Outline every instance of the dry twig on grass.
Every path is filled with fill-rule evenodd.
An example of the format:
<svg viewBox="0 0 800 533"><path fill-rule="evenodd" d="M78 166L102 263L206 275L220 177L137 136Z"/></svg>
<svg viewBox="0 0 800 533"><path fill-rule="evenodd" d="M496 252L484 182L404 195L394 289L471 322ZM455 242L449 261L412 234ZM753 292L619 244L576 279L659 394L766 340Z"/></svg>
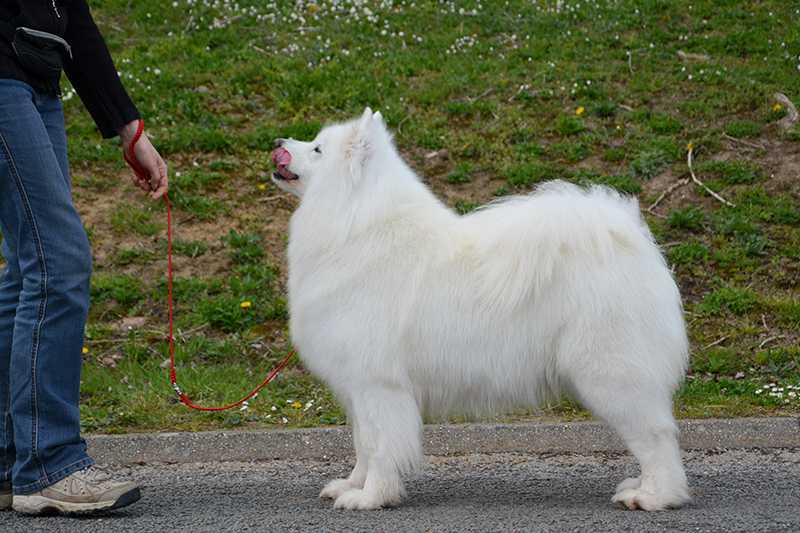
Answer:
<svg viewBox="0 0 800 533"><path fill-rule="evenodd" d="M515 100L521 93L530 89L530 86L526 84L522 84L518 89L512 96L508 98L507 102L509 103Z"/></svg>
<svg viewBox="0 0 800 533"><path fill-rule="evenodd" d="M771 336L763 340L759 345L759 349L763 349L765 345L772 341L780 339L784 337L784 335L774 335L776 336Z"/></svg>
<svg viewBox="0 0 800 533"><path fill-rule="evenodd" d="M410 115L405 115L403 119L401 119L396 128L397 134L398 136L402 135L402 127L405 122L410 118Z"/></svg>
<svg viewBox="0 0 800 533"><path fill-rule="evenodd" d="M647 208L647 211L652 214L657 214L653 211L659 203L676 189L685 185L689 183L689 178L684 178L671 185L664 191L660 194L656 200Z"/></svg>
<svg viewBox="0 0 800 533"><path fill-rule="evenodd" d="M692 163L693 159L693 147L690 143L688 150L687 158L687 162L691 177L694 182L701 187L713 197L725 205L731 207L735 207L735 204L727 200L717 193L711 189L700 180L696 176L694 172Z"/></svg>
<svg viewBox="0 0 800 533"><path fill-rule="evenodd" d="M785 131L792 129L795 124L800 120L800 115L792 101L783 93L775 93L774 98L782 105L786 108L787 115L778 122L779 127Z"/></svg>
<svg viewBox="0 0 800 533"><path fill-rule="evenodd" d="M285 198L288 198L283 195L272 195L274 196L263 197L259 198L258 201L264 203L268 203L274 201L278 201Z"/></svg>
<svg viewBox="0 0 800 533"><path fill-rule="evenodd" d="M725 139L745 146L750 147L755 149L766 150L766 147L760 144L754 143L728 135L727 133L723 133L722 136Z"/></svg>
<svg viewBox="0 0 800 533"><path fill-rule="evenodd" d="M466 96L464 99L466 102L471 103L479 100L491 94L494 90L493 88L489 88L480 94L474 97Z"/></svg>
<svg viewBox="0 0 800 533"><path fill-rule="evenodd" d="M708 61L712 58L706 54L688 53L680 50L676 52L678 56L682 61Z"/></svg>
<svg viewBox="0 0 800 533"><path fill-rule="evenodd" d="M724 342L724 341L728 339L728 336L724 336L719 339L703 347L704 351L705 350L720 344Z"/></svg>

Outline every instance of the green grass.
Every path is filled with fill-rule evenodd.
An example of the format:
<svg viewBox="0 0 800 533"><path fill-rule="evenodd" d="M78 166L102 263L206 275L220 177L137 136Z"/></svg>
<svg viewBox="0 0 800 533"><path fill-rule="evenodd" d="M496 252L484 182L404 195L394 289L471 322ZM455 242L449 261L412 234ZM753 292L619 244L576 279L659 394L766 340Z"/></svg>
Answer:
<svg viewBox="0 0 800 533"><path fill-rule="evenodd" d="M469 183L471 180L471 174L472 168L470 164L466 163L462 163L455 168L451 173L447 175L446 179L448 183L452 184L456 184Z"/></svg>
<svg viewBox="0 0 800 533"><path fill-rule="evenodd" d="M648 180L653 178L666 168L669 162L669 158L662 150L656 149L652 149L639 152L630 163L630 173L636 177L644 180Z"/></svg>
<svg viewBox="0 0 800 533"><path fill-rule="evenodd" d="M203 255L208 252L209 247L204 241L193 241L175 240L172 244L174 254L195 258Z"/></svg>
<svg viewBox="0 0 800 533"><path fill-rule="evenodd" d="M469 201L461 200L457 200L454 205L455 210L460 214L464 215L476 209L479 205L478 203Z"/></svg>
<svg viewBox="0 0 800 533"><path fill-rule="evenodd" d="M687 240L678 244L667 251L667 256L670 262L675 265L692 265L705 263L710 254L707 246L700 242Z"/></svg>
<svg viewBox="0 0 800 533"><path fill-rule="evenodd" d="M732 160L734 161L710 161L698 166L698 171L705 176L709 176L717 178L725 185L748 184L756 182L759 178L759 172L756 166L746 161Z"/></svg>
<svg viewBox="0 0 800 533"><path fill-rule="evenodd" d="M153 213L147 209L141 209L128 205L120 205L111 216L111 227L118 233L133 233L140 236L147 237L152 236L159 232L161 225L153 221Z"/></svg>
<svg viewBox="0 0 800 533"><path fill-rule="evenodd" d="M264 255L260 237L254 234L241 234L231 230L225 239L230 249L230 256L232 261L237 264L258 263Z"/></svg>
<svg viewBox="0 0 800 533"><path fill-rule="evenodd" d="M113 276L99 274L93 277L92 290L92 296L95 301L114 300L122 305L130 305L140 300L142 297L139 281L128 276Z"/></svg>
<svg viewBox="0 0 800 533"><path fill-rule="evenodd" d="M758 304L758 299L755 293L749 290L732 287L723 287L708 294L699 304L696 308L702 313L710 315L715 315L727 312L737 316L742 316L755 309Z"/></svg>
<svg viewBox="0 0 800 533"><path fill-rule="evenodd" d="M702 229L705 218L705 214L703 210L695 206L691 206L686 208L673 210L668 214L667 222L671 228L682 229L682 230L695 231Z"/></svg>
<svg viewBox="0 0 800 533"><path fill-rule="evenodd" d="M567 1L453 2L334 3L179 2L109 0L91 3L128 89L146 119L154 141L170 162L175 231L177 347L181 384L195 399L214 404L234 399L255 383L288 349L284 259L287 221L293 207L269 182L269 153L274 137L311 138L324 123L356 116L367 104L382 111L409 163L459 212L466 213L497 196L525 193L542 181L558 178L585 185L604 184L636 196L646 208L672 183L687 176L686 145L692 142L697 175L737 207L726 207L692 184L674 191L647 217L682 290L692 346L691 371L675 402L680 416L726 416L800 413L798 402L764 392L765 384L800 385L798 353L800 266L800 186L796 180L798 129L782 134L775 125L787 112L774 107L773 93L781 91L798 103L797 74L800 40L799 14L782 1ZM242 411L216 415L195 414L176 404L166 381L165 220L162 206L146 201L126 179L117 144L100 140L90 119L65 82L65 104L77 206L84 216L96 256L82 395L83 423L91 432L344 423L343 413L326 389L297 363ZM572 418L587 416L574 403L547 407L548 414ZM677 50L708 55L708 61L681 63ZM442 163L430 168L424 156L435 149L449 153ZM124 323L138 320L145 324L126 330Z"/></svg>
<svg viewBox="0 0 800 533"><path fill-rule="evenodd" d="M748 120L734 120L727 124L725 128L725 133L735 138L741 138L756 137L762 132L762 125L754 121Z"/></svg>

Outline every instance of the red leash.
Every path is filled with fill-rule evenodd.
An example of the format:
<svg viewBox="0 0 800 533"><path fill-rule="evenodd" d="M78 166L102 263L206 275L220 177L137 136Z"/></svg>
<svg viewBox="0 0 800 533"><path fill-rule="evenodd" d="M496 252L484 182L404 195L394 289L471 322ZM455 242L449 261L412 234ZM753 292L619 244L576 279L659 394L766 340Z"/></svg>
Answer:
<svg viewBox="0 0 800 533"><path fill-rule="evenodd" d="M173 294L172 238L171 215L171 205L167 194L163 194L167 210L168 276L169 331L170 377L171 384L181 403L192 409L203 411L223 411L239 406L254 397L276 377L282 369L286 367L295 354L294 349L276 366L272 369L264 380L248 394L237 402L222 406L214 407L206 407L194 404L178 385L175 366L174 343ZM134 153L134 148L144 131L144 120L139 120L137 131L127 151L123 153L126 162L141 180L149 180L148 171L138 162Z"/></svg>

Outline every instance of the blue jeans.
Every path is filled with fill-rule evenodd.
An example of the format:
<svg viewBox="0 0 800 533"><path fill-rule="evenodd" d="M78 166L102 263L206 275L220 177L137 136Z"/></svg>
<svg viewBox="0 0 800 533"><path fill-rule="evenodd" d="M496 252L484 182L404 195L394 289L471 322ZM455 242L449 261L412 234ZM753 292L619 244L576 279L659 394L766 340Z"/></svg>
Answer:
<svg viewBox="0 0 800 533"><path fill-rule="evenodd" d="M86 233L72 202L63 114L60 99L34 92L30 86L16 80L0 79L0 227L3 237L2 253L8 265L0 277L0 465L0 482L11 479L16 495L36 492L93 463L80 436L79 395L83 337L88 310L91 267L91 252Z"/></svg>

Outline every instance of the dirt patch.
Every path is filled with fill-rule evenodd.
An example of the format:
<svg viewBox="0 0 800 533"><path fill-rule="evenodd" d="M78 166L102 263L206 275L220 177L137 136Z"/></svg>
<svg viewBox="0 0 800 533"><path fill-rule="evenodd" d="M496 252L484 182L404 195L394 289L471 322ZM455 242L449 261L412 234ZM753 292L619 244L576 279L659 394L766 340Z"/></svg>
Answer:
<svg viewBox="0 0 800 533"><path fill-rule="evenodd" d="M726 161L744 159L755 162L763 170L764 178L759 184L769 193L778 194L787 194L800 199L800 144L779 139L773 140L762 139L757 142L765 147L765 151L739 146L729 141L729 149L716 153L711 160L718 161ZM697 187L691 182L686 185L675 189L659 203L655 213L667 213L672 209L679 208L688 205L696 205L706 209L714 209L720 205L716 200L699 192ZM681 173L677 174L670 168L643 184L642 198L655 198L679 180L688 176L688 166ZM698 178L704 181L708 178L695 168L705 160L701 155L699 159L695 159L694 166ZM734 196L739 186L729 186L722 193L727 199ZM647 209L648 205L642 205L643 209Z"/></svg>
<svg viewBox="0 0 800 533"><path fill-rule="evenodd" d="M765 189L770 192L781 193L787 193L800 200L800 143L781 140L777 140L767 144L766 154L759 161L768 178L764 185Z"/></svg>

